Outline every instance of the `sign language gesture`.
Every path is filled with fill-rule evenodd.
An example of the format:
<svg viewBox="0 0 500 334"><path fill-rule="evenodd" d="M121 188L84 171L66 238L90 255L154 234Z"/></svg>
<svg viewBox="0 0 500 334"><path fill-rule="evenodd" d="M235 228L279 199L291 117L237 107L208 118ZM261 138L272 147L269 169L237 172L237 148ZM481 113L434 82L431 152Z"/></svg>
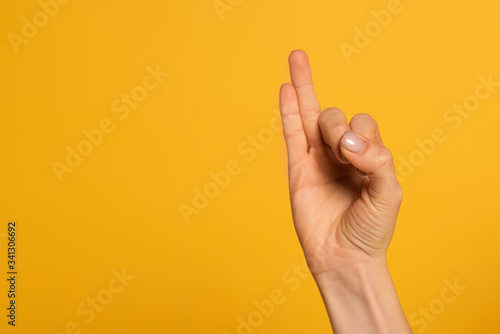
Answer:
<svg viewBox="0 0 500 334"><path fill-rule="evenodd" d="M315 94L308 58L303 50L293 50L288 59L292 83L284 83L280 89L280 109L288 155L289 189L294 225L309 267L317 283L328 310L335 333L412 333L400 305L386 263L386 252L392 237L402 198L402 190L397 180L391 152L384 145L376 121L366 113L355 114L348 123L344 113L336 108L328 108L322 111Z"/></svg>

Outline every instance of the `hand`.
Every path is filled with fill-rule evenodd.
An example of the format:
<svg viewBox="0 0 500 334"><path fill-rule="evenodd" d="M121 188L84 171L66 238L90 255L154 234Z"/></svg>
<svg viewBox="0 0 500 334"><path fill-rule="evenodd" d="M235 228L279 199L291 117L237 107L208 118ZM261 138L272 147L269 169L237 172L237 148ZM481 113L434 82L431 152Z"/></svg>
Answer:
<svg viewBox="0 0 500 334"><path fill-rule="evenodd" d="M292 212L295 228L310 270L318 286L329 316L332 328L336 334L351 333L413 333L401 306L387 266L385 255L393 233L402 198L402 191L396 177L392 154L383 144L376 121L366 114L356 114L348 123L343 112L336 108L328 108L321 112L313 86L307 55L302 50L294 50L289 57L289 61L292 84L283 84L280 90L280 107L288 155L289 183Z"/></svg>
<svg viewBox="0 0 500 334"><path fill-rule="evenodd" d="M280 108L288 155L289 185L292 213L296 231L312 274L318 274L336 269L340 266L350 266L373 261L385 261L385 253L392 237L402 198L402 191L396 177L393 159L391 153L383 144L377 123L372 117L365 113L357 114L348 123L343 112L336 108L328 108L322 111L315 95L307 54L301 50L294 50L289 57L289 64L292 83L284 83L280 90Z"/></svg>

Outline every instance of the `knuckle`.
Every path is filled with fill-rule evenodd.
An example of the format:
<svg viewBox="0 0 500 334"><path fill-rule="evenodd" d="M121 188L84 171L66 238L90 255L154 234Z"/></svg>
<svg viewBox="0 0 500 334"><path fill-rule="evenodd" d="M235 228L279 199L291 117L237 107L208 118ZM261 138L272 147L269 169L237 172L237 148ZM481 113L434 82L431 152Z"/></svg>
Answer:
<svg viewBox="0 0 500 334"><path fill-rule="evenodd" d="M339 108L334 107L330 107L323 110L320 115L320 119L322 119L324 120L331 116L332 114L343 113Z"/></svg>
<svg viewBox="0 0 500 334"><path fill-rule="evenodd" d="M320 112L318 109L313 108L311 109L305 110L300 112L300 114L303 119L308 118L317 117Z"/></svg>
<svg viewBox="0 0 500 334"><path fill-rule="evenodd" d="M351 120L360 119L367 119L372 121L376 123L372 116L368 115L370 114L364 113L358 113L354 115Z"/></svg>
<svg viewBox="0 0 500 334"><path fill-rule="evenodd" d="M340 109L333 107L324 110L320 113L319 118L319 124L322 131L329 136L333 140L339 140L343 133L348 129L346 123L341 121L342 118L334 115L343 114L343 113Z"/></svg>
<svg viewBox="0 0 500 334"><path fill-rule="evenodd" d="M325 124L326 120L328 116L327 111L327 109L323 111L319 114L318 121L320 126L323 126L321 125Z"/></svg>
<svg viewBox="0 0 500 334"><path fill-rule="evenodd" d="M284 138L285 140L289 140L299 136L303 135L303 130L301 129L295 129L288 131L284 132Z"/></svg>
<svg viewBox="0 0 500 334"><path fill-rule="evenodd" d="M376 164L378 169L391 169L395 166L394 165L393 157L391 152L388 148L384 146L380 146L379 154L378 155L377 160L377 164Z"/></svg>
<svg viewBox="0 0 500 334"><path fill-rule="evenodd" d="M378 132L378 124L374 118L370 115L366 113L357 113L351 118L351 122L355 122L359 121L363 122L372 123L372 124L377 130Z"/></svg>

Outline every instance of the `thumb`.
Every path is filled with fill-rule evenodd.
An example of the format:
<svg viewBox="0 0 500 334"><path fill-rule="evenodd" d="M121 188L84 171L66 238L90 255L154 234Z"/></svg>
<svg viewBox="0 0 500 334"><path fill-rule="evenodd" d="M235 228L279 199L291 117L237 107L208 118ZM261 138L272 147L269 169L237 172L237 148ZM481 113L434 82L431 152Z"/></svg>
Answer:
<svg viewBox="0 0 500 334"><path fill-rule="evenodd" d="M354 166L367 174L369 181L368 192L373 203L399 207L402 197L402 189L397 180L392 153L384 146L379 144L374 141L363 136L347 130L340 139L340 149L345 158Z"/></svg>

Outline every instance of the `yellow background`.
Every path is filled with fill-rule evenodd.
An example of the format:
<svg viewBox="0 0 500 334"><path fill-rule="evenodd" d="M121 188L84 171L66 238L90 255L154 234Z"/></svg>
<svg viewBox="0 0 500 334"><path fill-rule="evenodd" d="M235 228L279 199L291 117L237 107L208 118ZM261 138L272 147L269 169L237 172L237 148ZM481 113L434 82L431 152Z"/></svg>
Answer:
<svg viewBox="0 0 500 334"><path fill-rule="evenodd" d="M0 152L2 156L0 182L0 239L2 278L6 276L6 233L8 220L18 221L18 292L17 327L6 326L7 287L5 277L0 282L1 333L63 333L67 322L76 321L82 333L237 333L238 317L246 318L257 309L252 302L269 299L272 290L281 290L285 298L253 333L328 333L332 331L319 293L311 277L298 280L299 288L291 290L289 270L304 261L290 215L286 173L286 153L281 133L274 132L274 138L251 159L240 150L271 123L277 109L280 83L289 81L287 58L291 50L299 48L308 52L317 94L322 108L337 106L349 117L359 112L369 112L379 123L384 141L396 157L408 157L418 148L414 140L430 138L433 128L443 128L448 136L403 183L404 198L394 238L389 251L389 266L407 317L439 298L445 281L456 279L467 288L425 327L412 323L416 333L500 333L496 312L500 307L498 281L500 214L498 139L500 87L454 130L443 118L446 110L475 92L479 76L500 81L499 1L401 1L402 10L348 63L340 48L341 42L354 44L355 26L362 28L373 19L370 11L386 9L389 1L299 1L221 0L233 9L219 16L211 1L72 1L59 7L59 12L15 53L7 34L21 34L23 16L32 21L41 6L34 0L1 2ZM65 161L67 144L73 148L85 138L81 130L96 129L103 118L110 118L116 128L59 183L51 164ZM186 224L178 205L192 205L194 188L201 189L212 180L208 173L221 171L235 159L242 171ZM141 83L149 66L170 73L123 121L111 109L112 102ZM122 270L135 277L88 325L76 307L106 288L113 276L111 270Z"/></svg>

